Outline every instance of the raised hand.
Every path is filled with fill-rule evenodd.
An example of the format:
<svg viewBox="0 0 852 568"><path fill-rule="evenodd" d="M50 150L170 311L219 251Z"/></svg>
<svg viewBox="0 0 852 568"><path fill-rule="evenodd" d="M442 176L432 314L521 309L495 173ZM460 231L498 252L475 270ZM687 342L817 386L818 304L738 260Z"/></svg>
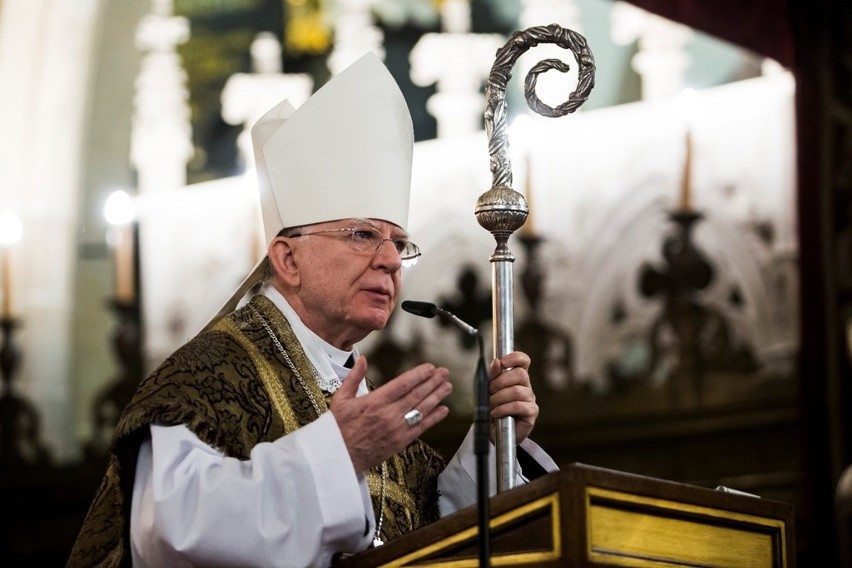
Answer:
<svg viewBox="0 0 852 568"><path fill-rule="evenodd" d="M447 416L450 410L440 403L452 392L448 369L430 364L422 364L402 374L375 390L363 396L356 396L359 384L367 372L367 362L365 357L359 356L349 373L332 398L331 411L337 422L356 471L360 473L383 462L404 448L424 432ZM404 417L412 410L418 410L423 418L411 425Z"/></svg>

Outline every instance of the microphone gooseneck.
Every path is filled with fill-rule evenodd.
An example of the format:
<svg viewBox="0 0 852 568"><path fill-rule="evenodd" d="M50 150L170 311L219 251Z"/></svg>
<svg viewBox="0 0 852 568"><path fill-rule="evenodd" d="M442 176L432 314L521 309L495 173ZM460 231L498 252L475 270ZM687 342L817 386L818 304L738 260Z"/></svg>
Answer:
<svg viewBox="0 0 852 568"><path fill-rule="evenodd" d="M490 567L490 495L488 465L488 459L490 448L490 431L488 375L484 354L484 342L479 330L468 324L450 312L429 302L411 301L403 301L401 306L404 311L423 317L432 318L438 315L443 319L452 322L469 335L478 337L479 355L474 383L474 453L476 457L478 525L479 534L478 543L480 568Z"/></svg>
<svg viewBox="0 0 852 568"><path fill-rule="evenodd" d="M479 330L471 326L450 312L436 306L435 312L443 318L452 322L455 324L469 335L474 336L480 336Z"/></svg>
<svg viewBox="0 0 852 568"><path fill-rule="evenodd" d="M478 330L465 322L449 311L439 307L433 303L418 301L409 301L407 300L402 302L401 306L404 311L423 317L432 318L438 315L444 320L452 322L469 335L474 336L480 335Z"/></svg>

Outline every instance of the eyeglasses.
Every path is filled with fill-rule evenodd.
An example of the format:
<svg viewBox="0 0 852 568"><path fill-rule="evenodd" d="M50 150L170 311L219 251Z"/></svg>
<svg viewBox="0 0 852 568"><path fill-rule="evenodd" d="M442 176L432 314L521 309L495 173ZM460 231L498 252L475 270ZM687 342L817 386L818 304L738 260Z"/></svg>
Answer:
<svg viewBox="0 0 852 568"><path fill-rule="evenodd" d="M328 236L339 235L348 237L351 248L357 252L375 254L386 241L391 242L403 262L403 266L411 266L415 264L418 257L422 254L418 246L406 238L385 238L381 232L375 227L360 227L358 228L341 228L302 233L290 235L292 237L301 237L315 235L323 235Z"/></svg>

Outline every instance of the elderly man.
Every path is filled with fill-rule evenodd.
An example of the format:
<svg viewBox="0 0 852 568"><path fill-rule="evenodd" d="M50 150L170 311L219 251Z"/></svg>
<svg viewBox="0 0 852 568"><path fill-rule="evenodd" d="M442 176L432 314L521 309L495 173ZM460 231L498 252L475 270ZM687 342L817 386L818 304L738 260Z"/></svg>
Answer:
<svg viewBox="0 0 852 568"><path fill-rule="evenodd" d="M359 551L419 527L475 501L475 467L470 434L448 465L418 436L449 414L442 402L452 391L448 370L425 362L375 389L368 381L368 361L357 352L356 343L386 325L399 297L403 267L421 254L406 232L413 137L407 107L393 79L375 56L365 56L323 87L295 113L285 102L271 110L252 128L268 252L218 317L143 381L117 427L109 468L75 545L68 565L201 566L329 566L336 554ZM557 467L528 437L539 414L527 372L530 361L523 353L513 353L490 365L491 417L515 416L519 446L548 470ZM236 300L262 283L257 294L235 311Z"/></svg>

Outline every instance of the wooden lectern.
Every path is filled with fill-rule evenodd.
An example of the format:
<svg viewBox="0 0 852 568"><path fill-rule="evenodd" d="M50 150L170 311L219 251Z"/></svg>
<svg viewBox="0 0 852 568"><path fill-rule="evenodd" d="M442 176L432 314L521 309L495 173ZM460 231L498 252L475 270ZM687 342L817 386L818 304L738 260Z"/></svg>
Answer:
<svg viewBox="0 0 852 568"><path fill-rule="evenodd" d="M494 496L491 501L491 566L644 567L794 568L795 564L793 505L741 494L708 489L579 464L575 464L522 486ZM337 561L334 568L425 566L451 568L478 567L477 510L470 507L379 547Z"/></svg>

